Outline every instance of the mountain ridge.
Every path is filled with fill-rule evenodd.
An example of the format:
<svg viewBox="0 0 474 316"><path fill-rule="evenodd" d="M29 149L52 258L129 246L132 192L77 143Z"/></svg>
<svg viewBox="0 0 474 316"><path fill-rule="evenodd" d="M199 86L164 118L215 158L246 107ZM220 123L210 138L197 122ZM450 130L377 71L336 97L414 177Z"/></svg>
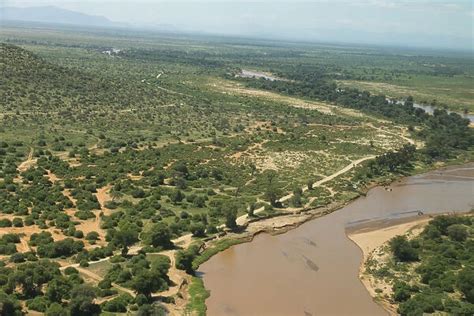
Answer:
<svg viewBox="0 0 474 316"><path fill-rule="evenodd" d="M75 11L65 9L54 6L39 6L35 7L27 7L23 8L17 7L0 7L0 16L2 20L9 21L17 21L38 22L60 24L76 25L99 26L126 26L126 23L112 21L103 16L95 15L91 15Z"/></svg>

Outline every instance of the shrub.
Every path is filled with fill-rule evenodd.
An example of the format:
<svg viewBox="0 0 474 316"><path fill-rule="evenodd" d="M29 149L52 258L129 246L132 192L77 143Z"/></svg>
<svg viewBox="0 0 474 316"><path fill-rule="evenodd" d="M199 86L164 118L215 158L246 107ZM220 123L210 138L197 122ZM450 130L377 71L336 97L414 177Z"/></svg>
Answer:
<svg viewBox="0 0 474 316"><path fill-rule="evenodd" d="M14 263L21 263L26 261L25 256L23 253L14 253L16 254L12 254L10 258L10 261Z"/></svg>
<svg viewBox="0 0 474 316"><path fill-rule="evenodd" d="M12 224L11 220L7 219L0 219L0 227L11 227L12 225Z"/></svg>
<svg viewBox="0 0 474 316"><path fill-rule="evenodd" d="M40 312L45 312L47 309L50 303L45 297L41 296L38 296L33 299L26 302L27 307L32 310Z"/></svg>
<svg viewBox="0 0 474 316"><path fill-rule="evenodd" d="M67 310L62 306L58 303L52 303L46 311L45 315L48 316L61 316L68 315Z"/></svg>
<svg viewBox="0 0 474 316"><path fill-rule="evenodd" d="M23 224L23 220L20 218L14 218L12 224L15 227L21 227L25 226Z"/></svg>
<svg viewBox="0 0 474 316"><path fill-rule="evenodd" d="M102 305L102 309L109 312L118 312L122 313L127 311L127 307L130 302L133 301L133 297L132 297L128 294L123 294L107 302Z"/></svg>
<svg viewBox="0 0 474 316"><path fill-rule="evenodd" d="M93 241L99 240L99 235L96 231L92 231L90 232L86 235L85 239L90 241L95 240Z"/></svg>
<svg viewBox="0 0 474 316"><path fill-rule="evenodd" d="M452 224L454 225L450 225L447 229L447 234L451 239L455 241L462 242L466 240L469 234L466 226L459 224Z"/></svg>
<svg viewBox="0 0 474 316"><path fill-rule="evenodd" d="M79 271L73 267L67 267L64 271L65 274L68 275L79 274Z"/></svg>
<svg viewBox="0 0 474 316"><path fill-rule="evenodd" d="M407 239L405 236L395 236L390 242L390 246L393 253L395 257L398 261L407 262L415 261L419 260L418 252Z"/></svg>
<svg viewBox="0 0 474 316"><path fill-rule="evenodd" d="M458 277L458 286L461 291L464 295L467 301L474 304L474 268L472 267L466 266L464 269L459 272Z"/></svg>
<svg viewBox="0 0 474 316"><path fill-rule="evenodd" d="M201 237L205 236L205 226L201 223L192 223L189 227L189 229L195 238L196 237Z"/></svg>

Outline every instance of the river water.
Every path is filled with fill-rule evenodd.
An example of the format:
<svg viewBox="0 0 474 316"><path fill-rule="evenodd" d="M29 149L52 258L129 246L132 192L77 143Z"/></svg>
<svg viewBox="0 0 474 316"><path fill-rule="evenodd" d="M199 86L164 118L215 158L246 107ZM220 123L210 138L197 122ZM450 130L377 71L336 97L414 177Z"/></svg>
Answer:
<svg viewBox="0 0 474 316"><path fill-rule="evenodd" d="M433 114L436 107L429 105L419 104L415 103L413 106L416 108L420 108L424 110L425 112L429 114ZM456 113L463 117L463 118L467 118L472 123L474 123L474 114L454 112L452 111L446 111L449 113Z"/></svg>
<svg viewBox="0 0 474 316"><path fill-rule="evenodd" d="M392 185L387 189L379 187L370 190L366 197L361 197L340 210L323 217L310 221L297 228L282 235L272 236L265 234L258 235L252 242L238 245L218 254L201 266L199 271L203 278L206 288L211 291L211 296L207 299L208 315L300 315L304 316L317 315L386 315L385 311L374 302L358 278L358 272L362 257L362 251L347 238L345 232L347 228L373 221L396 219L406 216L412 216L420 210L427 214L431 214L449 211L467 211L474 207L474 163L467 165L447 168L416 176L406 178Z"/></svg>

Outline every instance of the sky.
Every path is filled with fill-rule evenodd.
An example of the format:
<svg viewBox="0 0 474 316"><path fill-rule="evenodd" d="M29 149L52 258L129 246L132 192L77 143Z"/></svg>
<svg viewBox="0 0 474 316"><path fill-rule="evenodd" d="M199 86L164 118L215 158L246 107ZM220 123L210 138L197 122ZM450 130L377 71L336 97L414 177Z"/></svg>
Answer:
<svg viewBox="0 0 474 316"><path fill-rule="evenodd" d="M0 0L4 6L24 7L50 5L94 15L100 15L117 22L125 22L132 26L189 32L282 39L287 40L337 42L459 49L473 49L474 33L474 0L283 0L262 0L258 1L242 0L73 0Z"/></svg>

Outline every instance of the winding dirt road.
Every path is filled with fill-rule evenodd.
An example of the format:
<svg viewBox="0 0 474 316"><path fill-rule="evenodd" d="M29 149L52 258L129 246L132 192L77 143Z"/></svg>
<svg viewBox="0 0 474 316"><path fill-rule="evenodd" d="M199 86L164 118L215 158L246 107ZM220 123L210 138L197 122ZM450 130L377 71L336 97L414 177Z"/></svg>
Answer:
<svg viewBox="0 0 474 316"><path fill-rule="evenodd" d="M325 183L330 181L343 174L351 170L360 164L368 160L374 159L376 156L372 155L370 156L364 157L357 160L353 161L348 165L342 169L318 181L313 184L313 187L318 187ZM244 214L236 219L237 225L244 225L248 220L248 215ZM287 195L280 198L278 202L282 203L287 201L291 199L295 194L291 193ZM258 214L264 210L264 206L260 208L255 210L253 214ZM303 186L302 191L304 192L308 190L308 186Z"/></svg>

